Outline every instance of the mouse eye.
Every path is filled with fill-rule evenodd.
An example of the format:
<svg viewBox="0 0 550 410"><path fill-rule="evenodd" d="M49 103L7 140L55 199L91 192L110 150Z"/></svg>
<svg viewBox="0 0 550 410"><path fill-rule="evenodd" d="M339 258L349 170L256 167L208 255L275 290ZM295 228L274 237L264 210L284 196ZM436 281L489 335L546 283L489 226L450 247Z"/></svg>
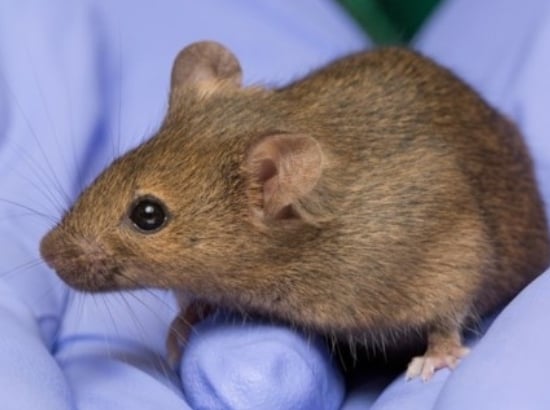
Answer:
<svg viewBox="0 0 550 410"><path fill-rule="evenodd" d="M164 206L158 199L151 197L144 197L135 201L130 210L129 217L134 227L142 233L152 233L161 229L167 221L168 217Z"/></svg>

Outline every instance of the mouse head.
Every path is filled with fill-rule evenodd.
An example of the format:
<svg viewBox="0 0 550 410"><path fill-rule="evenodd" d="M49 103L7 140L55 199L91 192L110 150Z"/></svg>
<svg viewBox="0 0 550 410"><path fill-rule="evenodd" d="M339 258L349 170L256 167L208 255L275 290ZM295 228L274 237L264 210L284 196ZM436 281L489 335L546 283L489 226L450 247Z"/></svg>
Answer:
<svg viewBox="0 0 550 410"><path fill-rule="evenodd" d="M173 67L168 114L156 136L113 162L79 198L57 226L42 239L41 248L42 257L69 284L81 290L94 291L151 286L181 288L193 292L227 293L242 288L245 279L240 275L247 270L261 275L265 263L278 264L295 253L305 237L314 238L317 228L314 215L321 202L317 193L325 157L318 142L307 134L292 130L289 111L276 91L241 87L241 68L234 55L216 42L194 43L180 52Z"/></svg>

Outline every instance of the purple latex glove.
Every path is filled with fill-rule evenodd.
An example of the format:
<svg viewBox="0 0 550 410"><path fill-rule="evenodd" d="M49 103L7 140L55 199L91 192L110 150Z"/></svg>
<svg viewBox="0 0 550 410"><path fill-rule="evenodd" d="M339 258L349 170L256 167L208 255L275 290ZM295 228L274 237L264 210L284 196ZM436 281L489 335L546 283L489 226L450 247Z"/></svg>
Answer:
<svg viewBox="0 0 550 410"><path fill-rule="evenodd" d="M342 402L344 390L343 379L331 359L325 345L319 340L308 340L302 335L271 324L253 323L240 325L241 319L222 315L207 320L199 325L196 330L198 337L192 337L183 357L181 369L183 387L186 396L193 408L202 409L238 409L247 408L270 409L339 409Z"/></svg>

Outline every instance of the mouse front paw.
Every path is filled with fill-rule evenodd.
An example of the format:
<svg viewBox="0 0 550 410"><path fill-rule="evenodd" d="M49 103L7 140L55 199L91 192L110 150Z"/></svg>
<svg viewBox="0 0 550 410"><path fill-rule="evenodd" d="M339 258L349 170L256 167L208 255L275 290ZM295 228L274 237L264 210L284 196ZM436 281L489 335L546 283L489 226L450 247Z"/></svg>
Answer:
<svg viewBox="0 0 550 410"><path fill-rule="evenodd" d="M193 301L188 306L181 310L177 317L172 321L166 342L167 360L171 367L176 368L181 360L182 355L182 351L187 343L191 332L193 330L193 326L208 316L212 312L213 308L209 305L203 302L197 301Z"/></svg>

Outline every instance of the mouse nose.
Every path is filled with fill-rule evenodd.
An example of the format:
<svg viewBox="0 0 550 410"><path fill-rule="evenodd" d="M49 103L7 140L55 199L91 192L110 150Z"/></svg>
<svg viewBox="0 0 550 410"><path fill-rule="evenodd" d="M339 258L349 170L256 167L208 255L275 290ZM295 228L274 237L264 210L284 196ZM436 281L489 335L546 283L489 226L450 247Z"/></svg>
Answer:
<svg viewBox="0 0 550 410"><path fill-rule="evenodd" d="M59 272L59 269L69 264L73 264L77 261L86 259L93 260L100 259L103 254L102 250L96 243L78 235L73 232L66 232L63 227L56 227L46 234L42 239L40 245L40 252L42 257L49 267Z"/></svg>
<svg viewBox="0 0 550 410"><path fill-rule="evenodd" d="M56 269L56 259L58 260L60 256L61 248L58 237L59 237L58 229L57 228L48 232L42 239L40 243L40 253L43 259L51 269Z"/></svg>
<svg viewBox="0 0 550 410"><path fill-rule="evenodd" d="M42 239L40 245L40 252L42 257L49 267L57 271L58 273L64 268L71 264L82 256L84 249L80 241L76 240L72 233L68 233L61 227L56 227L46 234Z"/></svg>
<svg viewBox="0 0 550 410"><path fill-rule="evenodd" d="M48 266L55 271L60 278L68 285L79 290L86 290L99 289L101 286L112 285L112 270L108 269L109 265L106 261L105 253L97 243L81 236L72 231L67 231L65 227L61 225L48 232L42 239L40 245L40 252L42 257Z"/></svg>

